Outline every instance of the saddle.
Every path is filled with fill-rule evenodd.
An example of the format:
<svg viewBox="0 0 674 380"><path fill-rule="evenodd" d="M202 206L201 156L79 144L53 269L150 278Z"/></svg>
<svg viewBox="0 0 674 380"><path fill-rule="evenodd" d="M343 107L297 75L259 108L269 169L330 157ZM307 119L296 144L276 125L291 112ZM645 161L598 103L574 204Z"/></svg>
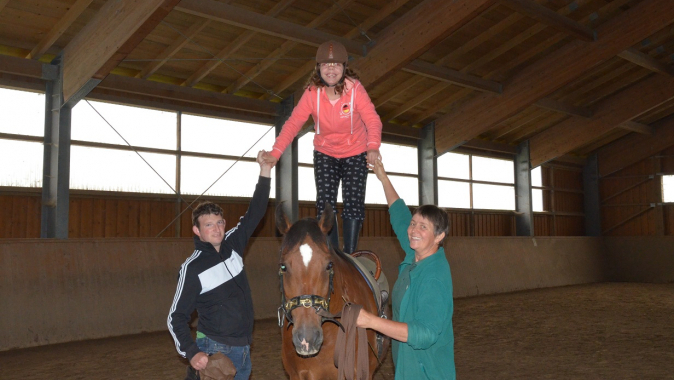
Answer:
<svg viewBox="0 0 674 380"><path fill-rule="evenodd" d="M363 276L371 290L375 299L377 305L377 309L380 317L388 318L384 314L388 300L390 288L386 276L381 270L381 264L379 258L374 252L367 250L359 250L350 255L345 255L349 260L358 270Z"/></svg>
<svg viewBox="0 0 674 380"><path fill-rule="evenodd" d="M352 263L365 279L373 294L377 306L377 310L379 317L388 319L387 308L389 298L390 290L388 281L385 275L381 270L381 264L379 258L374 252L367 250L359 250L350 255L344 254L348 261ZM376 336L377 346L377 352L378 358L381 358L385 352L384 342L385 336L377 332Z"/></svg>

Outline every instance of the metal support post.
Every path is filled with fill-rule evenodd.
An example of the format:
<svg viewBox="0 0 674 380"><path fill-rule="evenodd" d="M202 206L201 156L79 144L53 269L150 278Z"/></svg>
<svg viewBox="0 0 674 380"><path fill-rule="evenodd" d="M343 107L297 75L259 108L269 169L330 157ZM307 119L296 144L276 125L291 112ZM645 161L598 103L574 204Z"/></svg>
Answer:
<svg viewBox="0 0 674 380"><path fill-rule="evenodd" d="M514 164L515 173L516 221L516 232L517 236L534 236L533 219L533 213L531 185L531 175L530 152L529 141L527 140L518 145Z"/></svg>
<svg viewBox="0 0 674 380"><path fill-rule="evenodd" d="M69 207L70 148L71 134L71 107L63 105L62 84L63 64L61 54L53 60L52 65L58 68L58 75L56 79L47 81L45 103L45 121L43 167L43 188L42 195L41 238L50 238L67 239L68 235Z"/></svg>
<svg viewBox="0 0 674 380"><path fill-rule="evenodd" d="M586 236L602 236L601 223L601 203L599 189L598 156L595 154L588 158L583 170L584 203L585 225L585 230Z"/></svg>
<svg viewBox="0 0 674 380"><path fill-rule="evenodd" d="M418 164L419 186L419 205L429 204L438 205L437 161L435 145L435 126L433 121L431 123L423 127L421 132L420 139L418 143Z"/></svg>
<svg viewBox="0 0 674 380"><path fill-rule="evenodd" d="M296 137L281 157L276 166L276 194L277 208L282 202L283 211L292 222L298 220L299 216L298 193L298 138ZM276 136L279 135L284 124L291 114L294 107L294 97L292 95L281 102L281 106L282 110L275 125Z"/></svg>

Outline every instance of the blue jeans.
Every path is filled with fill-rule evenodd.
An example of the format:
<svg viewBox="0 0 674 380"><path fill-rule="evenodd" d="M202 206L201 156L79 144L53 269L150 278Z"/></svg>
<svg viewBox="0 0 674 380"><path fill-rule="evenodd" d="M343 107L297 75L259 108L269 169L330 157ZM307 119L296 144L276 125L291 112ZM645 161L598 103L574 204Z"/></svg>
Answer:
<svg viewBox="0 0 674 380"><path fill-rule="evenodd" d="M237 371L234 380L248 380L250 376L252 367L250 356L250 346L232 346L220 343L207 337L197 338L196 343L200 350L210 356L218 352L222 353L231 359Z"/></svg>

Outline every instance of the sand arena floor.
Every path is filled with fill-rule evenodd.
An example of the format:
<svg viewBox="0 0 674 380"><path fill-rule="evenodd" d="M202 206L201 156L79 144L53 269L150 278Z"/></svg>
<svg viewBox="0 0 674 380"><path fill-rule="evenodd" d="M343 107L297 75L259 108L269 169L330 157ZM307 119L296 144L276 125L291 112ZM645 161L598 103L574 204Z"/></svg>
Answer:
<svg viewBox="0 0 674 380"><path fill-rule="evenodd" d="M455 299L454 325L457 377L462 379L674 379L674 284L639 284L609 283L544 289L497 295ZM183 379L186 362L177 355L168 332L160 332L0 352L0 380L26 379ZM253 380L286 379L280 357L280 332L275 320L256 321L252 351ZM390 354L374 376L376 380L393 379L393 366Z"/></svg>

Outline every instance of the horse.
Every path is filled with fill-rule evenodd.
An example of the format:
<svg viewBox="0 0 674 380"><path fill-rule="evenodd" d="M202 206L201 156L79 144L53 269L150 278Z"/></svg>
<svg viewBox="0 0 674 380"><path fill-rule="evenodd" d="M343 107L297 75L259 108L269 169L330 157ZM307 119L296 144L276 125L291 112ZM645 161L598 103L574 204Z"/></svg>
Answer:
<svg viewBox="0 0 674 380"><path fill-rule="evenodd" d="M328 203L320 219L307 218L303 219L291 225L281 208L277 206L276 217L277 228L284 236L280 251L279 275L281 284L282 302L279 312L279 324L282 328L282 363L291 380L338 379L338 371L333 357L339 329L343 328L332 317L341 312L346 302L359 305L377 315L377 303L366 281L356 268L342 252L332 249L328 243L327 234L333 226L335 218L332 208ZM367 334L368 367L367 379L372 379L373 374L378 365L376 335L374 331L368 329ZM343 368L342 371L352 372L348 378L353 378L354 368Z"/></svg>

